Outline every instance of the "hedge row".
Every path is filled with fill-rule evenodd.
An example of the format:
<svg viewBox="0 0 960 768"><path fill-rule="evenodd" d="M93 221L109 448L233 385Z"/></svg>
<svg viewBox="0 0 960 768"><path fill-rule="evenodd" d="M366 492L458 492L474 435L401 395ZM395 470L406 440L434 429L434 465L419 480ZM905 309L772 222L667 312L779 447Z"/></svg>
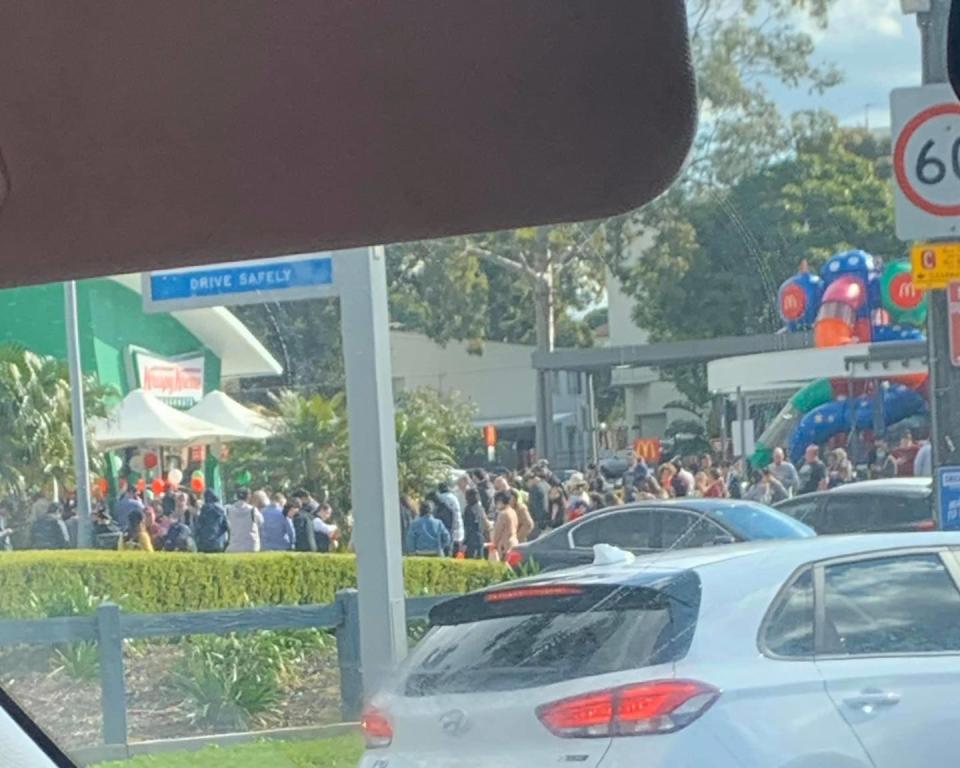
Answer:
<svg viewBox="0 0 960 768"><path fill-rule="evenodd" d="M54 551L0 553L0 617L24 617L38 614L38 606L60 606L66 602L67 609L40 610L46 614L75 612L68 606L85 598L111 599L130 611L154 613L191 610L236 608L254 605L279 605L329 603L340 588L356 587L356 561L352 555L275 553L208 555L181 553L148 554L137 552ZM404 576L407 595L461 593L504 580L507 572L503 566L480 561L427 558L404 558Z"/></svg>

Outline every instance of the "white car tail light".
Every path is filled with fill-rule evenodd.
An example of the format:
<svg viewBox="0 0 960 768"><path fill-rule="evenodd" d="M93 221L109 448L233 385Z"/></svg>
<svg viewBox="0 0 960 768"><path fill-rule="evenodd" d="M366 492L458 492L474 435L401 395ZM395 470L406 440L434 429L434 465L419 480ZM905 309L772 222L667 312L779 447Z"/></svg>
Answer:
<svg viewBox="0 0 960 768"><path fill-rule="evenodd" d="M365 740L365 744L368 749L381 748L389 746L393 738L393 730L389 718L382 712L369 706L363 713L361 719L361 729Z"/></svg>
<svg viewBox="0 0 960 768"><path fill-rule="evenodd" d="M720 694L719 690L703 683L686 680L662 680L593 692L561 700L538 707L536 715L553 734L563 738L587 738L659 734L677 731L695 720L711 706Z"/></svg>

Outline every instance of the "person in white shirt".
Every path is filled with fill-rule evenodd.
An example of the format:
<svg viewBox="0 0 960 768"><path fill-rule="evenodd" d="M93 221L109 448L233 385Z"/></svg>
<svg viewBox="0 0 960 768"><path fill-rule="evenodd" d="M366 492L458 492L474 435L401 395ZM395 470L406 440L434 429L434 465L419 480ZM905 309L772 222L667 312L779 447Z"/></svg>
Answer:
<svg viewBox="0 0 960 768"><path fill-rule="evenodd" d="M784 449L778 446L774 448L772 456L773 460L769 467L772 474L787 491L792 496L798 492L800 485L800 481L798 473L794 465L785 459Z"/></svg>
<svg viewBox="0 0 960 768"><path fill-rule="evenodd" d="M932 477L932 443L928 440L922 443L915 456L913 466L913 474L917 477Z"/></svg>
<svg viewBox="0 0 960 768"><path fill-rule="evenodd" d="M236 501L226 509L231 534L229 546L229 552L260 552L260 530L263 524L263 516L261 512L248 502L249 492L245 489L240 489L237 493Z"/></svg>
<svg viewBox="0 0 960 768"><path fill-rule="evenodd" d="M452 524L450 532L453 545L453 554L456 555L463 547L465 536L463 521L463 509L456 495L450 489L446 483L440 483L438 489L438 496L448 507L452 513Z"/></svg>

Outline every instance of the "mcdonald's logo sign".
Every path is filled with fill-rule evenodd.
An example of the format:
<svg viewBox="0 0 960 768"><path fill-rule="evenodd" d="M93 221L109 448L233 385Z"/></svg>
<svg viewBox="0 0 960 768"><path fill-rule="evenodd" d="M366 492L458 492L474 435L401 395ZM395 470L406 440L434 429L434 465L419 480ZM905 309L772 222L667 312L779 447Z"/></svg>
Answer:
<svg viewBox="0 0 960 768"><path fill-rule="evenodd" d="M637 458L641 458L649 464L657 464L660 460L662 448L660 438L637 438L634 443L634 452Z"/></svg>

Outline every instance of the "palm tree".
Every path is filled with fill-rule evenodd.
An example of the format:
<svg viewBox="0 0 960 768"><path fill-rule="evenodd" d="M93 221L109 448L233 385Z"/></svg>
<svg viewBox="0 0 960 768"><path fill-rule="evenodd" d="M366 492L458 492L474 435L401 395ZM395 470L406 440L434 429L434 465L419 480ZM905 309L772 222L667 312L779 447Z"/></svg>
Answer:
<svg viewBox="0 0 960 768"><path fill-rule="evenodd" d="M18 345L0 345L0 494L22 496L28 489L40 487L52 477L61 483L72 483L74 477L70 390L68 374L65 364L51 357L38 355ZM99 385L92 377L85 380L85 395L88 417L104 416L108 399L117 393L111 388Z"/></svg>

